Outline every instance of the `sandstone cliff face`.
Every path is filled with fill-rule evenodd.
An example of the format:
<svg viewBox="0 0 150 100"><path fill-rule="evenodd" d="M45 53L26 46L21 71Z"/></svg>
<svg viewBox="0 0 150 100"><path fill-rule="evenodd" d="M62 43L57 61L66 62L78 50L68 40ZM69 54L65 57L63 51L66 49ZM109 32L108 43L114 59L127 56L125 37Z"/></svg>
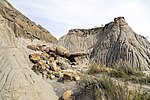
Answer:
<svg viewBox="0 0 150 100"><path fill-rule="evenodd" d="M67 48L72 52L89 50L90 61L91 60L93 60L99 63L102 63L107 65L108 66L112 66L116 63L122 61L128 62L129 64L137 69L142 70L149 70L150 64L150 43L148 40L137 34L130 28L124 18L125 17L117 17L119 18L115 18L114 21L107 24L102 28L99 29L99 31L95 31L94 34L88 35L86 31L84 29L82 32L79 30L69 31L69 33L58 40L58 44L61 45L65 46ZM91 32L91 28L87 31ZM84 34L85 34L85 38L83 35L82 37L80 36ZM93 49L88 49L90 48L92 48Z"/></svg>
<svg viewBox="0 0 150 100"><path fill-rule="evenodd" d="M54 43L56 40L56 38L51 35L48 31L39 25L37 25L29 19L23 15L17 10L13 7L5 0L1 0L0 3L0 13L5 20L6 20L6 24L11 28L15 36L15 37L19 38L20 37L27 38L32 39L30 40L36 39L48 42L50 42Z"/></svg>

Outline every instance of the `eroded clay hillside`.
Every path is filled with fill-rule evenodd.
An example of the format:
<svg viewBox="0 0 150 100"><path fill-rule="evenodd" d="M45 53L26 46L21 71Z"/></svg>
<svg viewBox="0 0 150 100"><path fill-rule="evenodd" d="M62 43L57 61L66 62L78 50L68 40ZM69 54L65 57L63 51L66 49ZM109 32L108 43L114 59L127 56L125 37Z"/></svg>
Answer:
<svg viewBox="0 0 150 100"><path fill-rule="evenodd" d="M26 46L29 44L39 43L39 42L43 43L47 42L52 43L56 41L56 40L50 33L40 26L37 25L33 22L23 15L9 4L6 0L0 0L0 100L49 100L47 99L53 100L57 100L58 98L53 90L53 88L50 84L46 83L43 79L36 75L31 69L31 64L29 61L29 57L28 59L29 52Z"/></svg>
<svg viewBox="0 0 150 100"><path fill-rule="evenodd" d="M139 70L149 70L150 62L150 42L145 38L144 37L137 34L132 30L125 20L124 17L117 17L119 18L115 18L114 21L111 22L107 24L103 27L90 29L76 29L70 30L68 34L62 37L58 40L58 44L63 46L73 52L83 52L88 53L90 61L91 60L93 60L97 62L97 63L101 63L106 65L109 66L113 66L114 64L119 62L122 61L128 62L130 65Z"/></svg>
<svg viewBox="0 0 150 100"><path fill-rule="evenodd" d="M43 28L39 25L37 25L17 10L6 0L1 0L0 3L0 100L56 100L60 99L67 100L149 100L150 94L150 87L149 89L150 81L149 73L150 61L150 42L146 38L135 33L130 27L126 21L124 17L117 17L111 22L107 24L103 27L99 27L88 29L71 29L68 34L63 36L57 41L47 30ZM143 74L145 70L147 74Z"/></svg>
<svg viewBox="0 0 150 100"><path fill-rule="evenodd" d="M9 3L8 4L7 0L1 0L0 3L0 13L3 19L2 21L1 19L1 23L2 23L6 24L4 25L10 28L8 29L12 31L11 33L9 30L10 34L8 35L13 35L17 38L21 38L22 37L28 39L34 40L35 39L54 43L56 40L56 38L49 33L51 32L49 32L41 26L36 24L36 23L33 22L28 18L22 14L17 10Z"/></svg>

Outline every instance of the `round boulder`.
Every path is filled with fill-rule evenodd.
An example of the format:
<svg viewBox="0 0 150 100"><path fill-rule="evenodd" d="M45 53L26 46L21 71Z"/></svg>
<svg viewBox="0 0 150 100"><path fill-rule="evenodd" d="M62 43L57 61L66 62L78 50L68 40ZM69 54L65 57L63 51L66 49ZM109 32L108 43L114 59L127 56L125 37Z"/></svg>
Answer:
<svg viewBox="0 0 150 100"><path fill-rule="evenodd" d="M69 57L70 56L69 53L69 49L68 51L65 47L61 46L57 46L56 49L56 53L61 56Z"/></svg>
<svg viewBox="0 0 150 100"><path fill-rule="evenodd" d="M40 54L31 54L30 56L29 54L29 59L33 62L35 63L39 61L40 59Z"/></svg>
<svg viewBox="0 0 150 100"><path fill-rule="evenodd" d="M27 45L27 48L33 50L35 50L36 52L37 48L35 45Z"/></svg>
<svg viewBox="0 0 150 100"><path fill-rule="evenodd" d="M73 100L73 91L72 90L68 90L64 92L63 97L62 95L63 100Z"/></svg>

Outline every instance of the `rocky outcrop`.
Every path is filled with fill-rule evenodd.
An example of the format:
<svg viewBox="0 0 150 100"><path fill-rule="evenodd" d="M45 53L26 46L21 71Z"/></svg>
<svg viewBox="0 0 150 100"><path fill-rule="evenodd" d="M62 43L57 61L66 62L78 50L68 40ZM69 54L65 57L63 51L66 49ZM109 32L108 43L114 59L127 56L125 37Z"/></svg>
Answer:
<svg viewBox="0 0 150 100"><path fill-rule="evenodd" d="M8 26L13 32L15 36L15 37L19 38L21 37L31 39L31 40L36 39L48 42L50 42L54 43L56 40L56 38L51 35L48 31L41 26L39 25L35 25L37 24L33 22L22 14L8 3L7 0L1 0L0 3L0 15L2 15L2 16L5 20L5 24L9 25Z"/></svg>
<svg viewBox="0 0 150 100"><path fill-rule="evenodd" d="M70 30L68 34L64 36L59 39L57 44L62 45L68 49L73 52L80 51L87 52L89 55L90 61L93 60L99 63L102 63L107 65L108 66L112 66L118 62L123 61L127 62L128 63L135 68L139 70L149 70L150 64L150 43L148 40L137 34L130 28L124 18L125 17L117 17L111 22L107 24L103 27L99 28L87 29L86 30L82 29L78 29Z"/></svg>
<svg viewBox="0 0 150 100"><path fill-rule="evenodd" d="M34 64L32 67L32 69L36 74L41 75L42 75L43 79L52 80L57 80L58 82L73 81L78 81L80 80L81 72L82 74L81 69L78 65L74 58L79 56L83 56L83 54L82 53L74 54L70 54L70 53L67 49L62 46L57 46L55 50L54 47L49 47L48 47L45 45L44 44L45 49L38 49L38 51L39 53L30 54L29 57L30 61ZM41 48L44 47L40 45L34 46L36 45L31 45L36 48L41 47ZM67 57L66 54L66 50L69 55ZM49 48L49 49L48 51L47 48ZM36 52L35 50L34 52ZM31 49L32 51L32 48Z"/></svg>

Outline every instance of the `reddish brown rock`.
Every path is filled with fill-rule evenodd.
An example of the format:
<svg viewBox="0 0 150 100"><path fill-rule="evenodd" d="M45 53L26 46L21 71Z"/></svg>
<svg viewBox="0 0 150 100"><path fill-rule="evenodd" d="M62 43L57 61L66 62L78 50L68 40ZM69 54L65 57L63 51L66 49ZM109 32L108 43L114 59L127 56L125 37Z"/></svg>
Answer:
<svg viewBox="0 0 150 100"><path fill-rule="evenodd" d="M40 54L31 54L30 56L29 54L29 58L33 63L34 61L34 63L39 61L40 59Z"/></svg>
<svg viewBox="0 0 150 100"><path fill-rule="evenodd" d="M74 77L73 73L68 72L64 72L66 73L63 73L63 76L64 80L68 80L72 81L73 79L73 75Z"/></svg>
<svg viewBox="0 0 150 100"><path fill-rule="evenodd" d="M56 50L56 48L54 47L49 47L49 51L51 52L55 52Z"/></svg>
<svg viewBox="0 0 150 100"><path fill-rule="evenodd" d="M61 46L57 46L56 49L56 53L61 56L69 56L69 52L65 47Z"/></svg>
<svg viewBox="0 0 150 100"><path fill-rule="evenodd" d="M82 78L78 75L74 75L76 76L73 76L74 81L78 81Z"/></svg>
<svg viewBox="0 0 150 100"><path fill-rule="evenodd" d="M41 54L41 58L44 60L48 60L50 56L48 53L44 52L42 53Z"/></svg>
<svg viewBox="0 0 150 100"><path fill-rule="evenodd" d="M63 97L62 95L63 100L73 100L73 91L72 90L68 90L64 92Z"/></svg>
<svg viewBox="0 0 150 100"><path fill-rule="evenodd" d="M37 65L40 66L41 69L44 70L46 69L46 64L43 60L39 60L41 61L38 61Z"/></svg>

